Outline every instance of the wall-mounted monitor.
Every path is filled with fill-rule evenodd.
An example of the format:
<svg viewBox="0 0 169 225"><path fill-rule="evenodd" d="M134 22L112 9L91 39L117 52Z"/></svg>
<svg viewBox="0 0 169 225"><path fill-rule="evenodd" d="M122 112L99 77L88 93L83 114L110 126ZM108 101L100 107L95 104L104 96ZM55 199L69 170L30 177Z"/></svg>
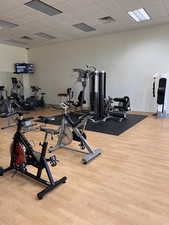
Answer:
<svg viewBox="0 0 169 225"><path fill-rule="evenodd" d="M15 66L15 73L18 74L30 74L34 73L34 65L33 64L25 63L16 63Z"/></svg>

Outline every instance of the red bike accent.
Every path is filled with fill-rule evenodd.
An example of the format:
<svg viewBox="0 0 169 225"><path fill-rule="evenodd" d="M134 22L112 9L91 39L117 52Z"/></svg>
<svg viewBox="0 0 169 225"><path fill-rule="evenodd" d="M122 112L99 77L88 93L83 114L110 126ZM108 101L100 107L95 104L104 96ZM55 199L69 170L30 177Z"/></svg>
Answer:
<svg viewBox="0 0 169 225"><path fill-rule="evenodd" d="M14 151L15 157L15 162L17 166L20 166L24 164L25 162L26 164L26 159L25 152L23 147L19 142L17 145L16 143L15 153Z"/></svg>

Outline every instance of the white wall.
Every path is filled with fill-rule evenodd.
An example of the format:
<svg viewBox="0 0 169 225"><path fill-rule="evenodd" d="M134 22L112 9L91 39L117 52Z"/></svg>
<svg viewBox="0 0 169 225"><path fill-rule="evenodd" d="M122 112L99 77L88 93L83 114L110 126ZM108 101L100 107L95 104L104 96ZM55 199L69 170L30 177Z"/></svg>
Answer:
<svg viewBox="0 0 169 225"><path fill-rule="evenodd" d="M14 72L14 63L21 62L27 62L27 50L23 48L16 47L2 44L0 44L0 72Z"/></svg>
<svg viewBox="0 0 169 225"><path fill-rule="evenodd" d="M17 63L27 62L28 60L27 50L23 48L16 47L3 44L0 44L0 85L1 85L5 86L8 91L10 91L11 85L11 77L13 77L14 68L14 64ZM28 77L24 81L26 80L25 85L25 91L29 96L29 86L30 86ZM18 76L20 76L19 74Z"/></svg>
<svg viewBox="0 0 169 225"><path fill-rule="evenodd" d="M159 26L148 29L137 30L133 31L119 33L86 39L68 42L64 42L57 44L29 50L29 61L36 64L36 72L32 77L32 82L38 85L47 91L47 99L48 103L55 103L58 101L57 97L57 93L64 90L68 87L71 87L74 81L71 76L72 72L72 68L82 66L86 64L95 65L98 70L103 70L107 72L107 95L114 97L127 95L131 97L131 105L133 110L138 111L153 111L152 86L152 77L155 72L164 73L169 73L169 25Z"/></svg>

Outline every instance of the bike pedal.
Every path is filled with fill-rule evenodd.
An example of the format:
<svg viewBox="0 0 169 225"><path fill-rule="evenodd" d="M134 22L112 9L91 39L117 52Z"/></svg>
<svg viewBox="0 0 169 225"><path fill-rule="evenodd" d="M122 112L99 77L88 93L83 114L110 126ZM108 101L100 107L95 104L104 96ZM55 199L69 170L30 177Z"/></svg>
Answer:
<svg viewBox="0 0 169 225"><path fill-rule="evenodd" d="M48 159L46 160L49 161L51 166L54 167L56 166L59 161L59 159L58 161L55 155L52 156Z"/></svg>

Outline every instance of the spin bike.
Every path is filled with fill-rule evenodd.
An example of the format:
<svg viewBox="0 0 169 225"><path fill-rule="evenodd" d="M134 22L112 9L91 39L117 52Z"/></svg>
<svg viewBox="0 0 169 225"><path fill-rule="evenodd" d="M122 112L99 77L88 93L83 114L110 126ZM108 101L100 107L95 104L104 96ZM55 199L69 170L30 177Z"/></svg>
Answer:
<svg viewBox="0 0 169 225"><path fill-rule="evenodd" d="M48 128L42 128L42 131L45 132L44 140L42 144L40 143L42 147L42 151L40 152L36 152L31 145L22 132L22 128L25 126L28 126L33 118L29 118L23 119L23 112L17 112L18 116L19 116L17 124L17 130L14 136L13 141L11 145L11 156L10 165L6 169L0 168L0 176L2 176L7 172L13 170L27 176L32 178L33 179L46 186L47 187L37 194L38 199L42 199L47 193L51 191L59 185L66 182L67 177L63 177L55 182L49 167L48 163L49 161L52 167L53 167L57 165L57 160L55 155L51 156L50 158L46 158L46 153L48 144L47 139L48 134L50 133ZM33 174L28 171L27 166L32 166L38 169L36 175ZM41 177L43 169L45 169L47 176L48 180L42 179Z"/></svg>
<svg viewBox="0 0 169 225"><path fill-rule="evenodd" d="M61 108L65 110L64 111L62 122L60 127L58 130L51 130L54 134L54 131L55 131L55 136L57 136L57 142L55 146L50 146L48 150L50 152L52 152L58 149L63 148L67 149L68 150L79 152L85 154L86 154L86 156L82 158L82 164L86 164L101 154L103 152L99 149L92 149L91 147L86 140L87 138L86 134L84 132L87 122L90 119L94 116L94 112L90 112L79 117L78 118L75 122L73 121L70 115L67 111L69 107L66 103L61 103ZM78 142L80 143L79 145L82 150L87 149L87 152L83 151L77 150L67 147L67 145L71 144L73 140ZM48 120L48 117L40 117L43 121Z"/></svg>

